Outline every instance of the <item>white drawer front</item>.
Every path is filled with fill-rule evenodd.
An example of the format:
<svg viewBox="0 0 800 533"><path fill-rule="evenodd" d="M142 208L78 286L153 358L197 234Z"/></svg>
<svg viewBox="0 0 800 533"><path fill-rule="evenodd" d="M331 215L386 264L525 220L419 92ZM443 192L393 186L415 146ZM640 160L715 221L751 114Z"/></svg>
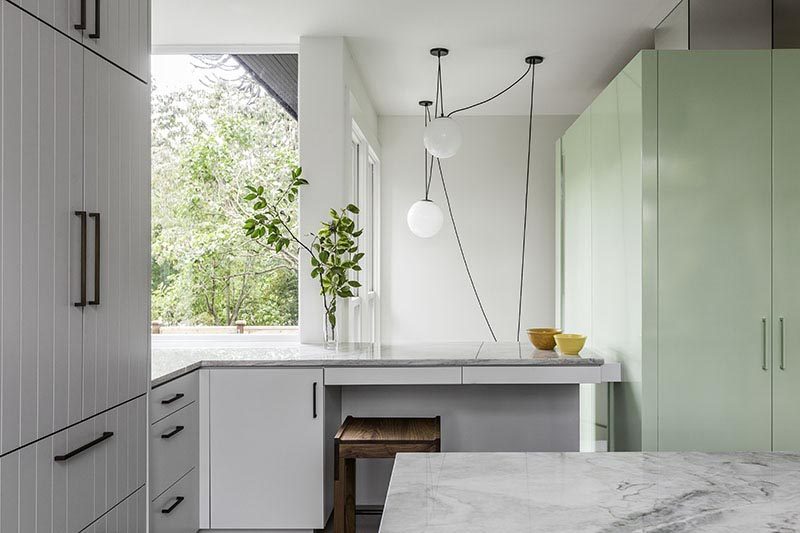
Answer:
<svg viewBox="0 0 800 533"><path fill-rule="evenodd" d="M146 507L147 503L146 488L142 487L117 506L87 527L82 533L146 533L147 529L146 525L147 523Z"/></svg>
<svg viewBox="0 0 800 533"><path fill-rule="evenodd" d="M325 385L392 385L461 384L461 367L390 367L384 368L368 367L340 367L338 368L325 368L324 373Z"/></svg>
<svg viewBox="0 0 800 533"><path fill-rule="evenodd" d="M146 422L145 397L133 401L2 457L0 463L0 531L35 533L78 533L145 484L146 468ZM113 435L68 458L62 457L100 438L104 432L113 432ZM108 532L133 533L144 531L143 526L139 529L108 528ZM143 524L146 506L142 508L138 524Z"/></svg>
<svg viewBox="0 0 800 533"><path fill-rule="evenodd" d="M193 469L154 501L151 505L151 526L150 533L196 533L199 527L198 494L198 483L197 470Z"/></svg>
<svg viewBox="0 0 800 533"><path fill-rule="evenodd" d="M195 402L164 418L151 426L150 477L150 499L155 499L170 486L190 470L197 467L199 438L198 431L198 404Z"/></svg>
<svg viewBox="0 0 800 533"><path fill-rule="evenodd" d="M601 366L501 366L495 367L483 366L463 367L463 384L564 384L601 383Z"/></svg>
<svg viewBox="0 0 800 533"><path fill-rule="evenodd" d="M56 452L61 455L67 455L93 442L97 443L75 455L56 462L59 468L66 467L67 479L68 533L76 533L145 484L147 471L146 458L147 433L146 398L142 396L112 410L89 419L67 430L66 446ZM113 434L98 442L108 432Z"/></svg>
<svg viewBox="0 0 800 533"><path fill-rule="evenodd" d="M151 423L155 423L172 413L197 400L198 390L198 370L166 383L157 387L152 390L150 400L150 419Z"/></svg>

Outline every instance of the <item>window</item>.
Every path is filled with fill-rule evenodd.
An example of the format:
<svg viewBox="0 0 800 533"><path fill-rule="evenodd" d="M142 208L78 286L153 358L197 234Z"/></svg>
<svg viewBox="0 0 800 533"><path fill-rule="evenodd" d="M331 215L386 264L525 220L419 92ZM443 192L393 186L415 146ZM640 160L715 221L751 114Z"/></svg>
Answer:
<svg viewBox="0 0 800 533"><path fill-rule="evenodd" d="M294 247L276 253L246 236L243 227L249 209L243 198L246 185L262 185L266 188L277 188L290 177L291 169L298 164L297 120L286 110L286 104L254 76L252 55L247 66L232 56L153 56L152 61L152 313L155 333L266 333L296 335L298 312L298 252Z"/></svg>
<svg viewBox="0 0 800 533"><path fill-rule="evenodd" d="M378 247L379 193L379 160L357 124L353 121L352 156L352 202L358 206L360 211L355 220L358 227L364 230L359 239L359 250L365 254L361 263L362 269L356 276L361 286L349 303L349 340L353 342L379 342L378 290L377 275L379 264L377 254Z"/></svg>

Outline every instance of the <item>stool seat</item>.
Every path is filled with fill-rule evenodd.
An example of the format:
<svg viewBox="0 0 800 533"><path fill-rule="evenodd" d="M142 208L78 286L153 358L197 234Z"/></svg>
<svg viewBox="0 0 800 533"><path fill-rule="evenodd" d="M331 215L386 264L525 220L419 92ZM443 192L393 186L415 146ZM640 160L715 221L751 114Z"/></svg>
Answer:
<svg viewBox="0 0 800 533"><path fill-rule="evenodd" d="M394 458L397 453L428 453L441 451L441 424L440 417L430 418L355 418L348 415L334 437L334 533L355 533L355 459L364 458Z"/></svg>

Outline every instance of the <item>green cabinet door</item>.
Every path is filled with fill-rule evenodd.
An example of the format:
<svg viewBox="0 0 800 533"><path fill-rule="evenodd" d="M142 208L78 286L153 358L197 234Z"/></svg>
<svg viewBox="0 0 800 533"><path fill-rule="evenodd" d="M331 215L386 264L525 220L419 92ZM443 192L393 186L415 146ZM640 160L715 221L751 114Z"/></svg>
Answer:
<svg viewBox="0 0 800 533"><path fill-rule="evenodd" d="M771 51L680 52L660 50L658 61L658 218L658 382L659 450L769 450L771 446L771 366L768 362L771 318Z"/></svg>
<svg viewBox="0 0 800 533"><path fill-rule="evenodd" d="M773 329L773 446L776 451L800 451L800 229L800 133L800 50L775 50L773 54L773 263L774 278L773 313L775 322Z"/></svg>
<svg viewBox="0 0 800 533"><path fill-rule="evenodd" d="M563 255L564 259L563 286L563 327L565 331L584 333L591 336L591 184L590 113L586 110L567 131L562 138L563 167L562 168L564 197L563 202Z"/></svg>

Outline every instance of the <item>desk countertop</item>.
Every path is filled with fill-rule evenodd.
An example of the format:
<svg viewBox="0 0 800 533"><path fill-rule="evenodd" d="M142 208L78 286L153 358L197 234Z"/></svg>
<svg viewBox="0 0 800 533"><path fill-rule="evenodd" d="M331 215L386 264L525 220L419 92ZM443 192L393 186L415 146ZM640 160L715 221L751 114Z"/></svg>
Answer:
<svg viewBox="0 0 800 533"><path fill-rule="evenodd" d="M600 356L588 348L583 350L580 357L563 356L556 352L536 350L527 343L504 342L494 343L468 342L395 344L378 346L371 344L344 344L337 350L328 350L318 345L283 343L260 346L256 343L228 347L220 346L205 347L202 343L183 345L160 342L152 351L152 377L154 386L202 367L381 367L502 366L601 366L605 362Z"/></svg>

